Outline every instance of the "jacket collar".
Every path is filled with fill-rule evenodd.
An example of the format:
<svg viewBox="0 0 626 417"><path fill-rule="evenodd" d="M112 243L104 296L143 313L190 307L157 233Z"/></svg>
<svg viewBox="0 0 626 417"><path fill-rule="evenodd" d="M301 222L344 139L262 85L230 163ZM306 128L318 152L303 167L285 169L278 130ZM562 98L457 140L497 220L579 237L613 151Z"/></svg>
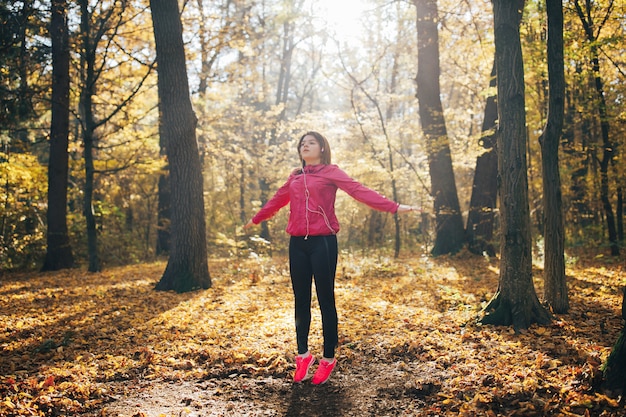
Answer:
<svg viewBox="0 0 626 417"><path fill-rule="evenodd" d="M323 170L328 165L322 164L317 164L315 165L307 165L303 167L301 171L305 173L306 174L314 174L319 172Z"/></svg>

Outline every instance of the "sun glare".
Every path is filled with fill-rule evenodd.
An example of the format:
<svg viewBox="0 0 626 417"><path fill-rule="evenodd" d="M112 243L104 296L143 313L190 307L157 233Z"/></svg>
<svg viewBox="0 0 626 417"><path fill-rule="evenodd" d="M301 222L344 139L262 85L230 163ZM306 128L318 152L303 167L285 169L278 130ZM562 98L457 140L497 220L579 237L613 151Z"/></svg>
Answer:
<svg viewBox="0 0 626 417"><path fill-rule="evenodd" d="M363 30L361 21L360 20L362 13L366 10L367 2L362 0L313 0L320 17L326 22L327 26L328 32L334 35L338 41L345 41L356 40L361 34Z"/></svg>

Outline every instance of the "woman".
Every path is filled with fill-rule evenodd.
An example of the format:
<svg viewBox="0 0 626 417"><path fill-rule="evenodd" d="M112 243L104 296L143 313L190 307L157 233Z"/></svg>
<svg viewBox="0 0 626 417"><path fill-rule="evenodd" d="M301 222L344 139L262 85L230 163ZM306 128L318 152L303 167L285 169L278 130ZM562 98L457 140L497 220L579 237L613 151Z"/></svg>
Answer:
<svg viewBox="0 0 626 417"><path fill-rule="evenodd" d="M323 332L323 356L311 382L316 385L327 382L336 364L335 351L338 341L338 321L334 293L334 288L338 251L336 235L340 228L334 209L337 188L341 189L357 200L377 210L393 213L409 212L419 208L393 202L354 180L338 167L331 164L331 152L329 144L324 136L316 132L308 132L300 138L297 149L303 167L292 172L286 182L250 221L243 227L246 229L272 217L283 207L290 203L290 213L286 231L291 236L289 246L289 266L295 301L295 319L297 342L296 370L293 378L295 382L301 382L306 378L310 367L315 363L315 357L309 352L308 340L311 318L312 279L315 279L316 292L321 311Z"/></svg>

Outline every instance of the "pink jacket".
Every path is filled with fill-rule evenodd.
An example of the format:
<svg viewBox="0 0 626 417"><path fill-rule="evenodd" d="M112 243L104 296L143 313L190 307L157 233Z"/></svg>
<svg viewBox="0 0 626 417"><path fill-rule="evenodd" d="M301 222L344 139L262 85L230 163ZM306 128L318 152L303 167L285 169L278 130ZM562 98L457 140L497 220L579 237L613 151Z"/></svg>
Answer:
<svg viewBox="0 0 626 417"><path fill-rule="evenodd" d="M257 224L272 217L283 207L290 203L290 214L286 230L289 235L296 236L323 235L335 234L341 229L335 214L334 206L337 188L341 189L358 201L380 211L395 213L400 205L384 197L375 191L368 188L351 178L336 165L313 165L296 170L291 174L285 184L281 186L273 196L252 219L253 223Z"/></svg>

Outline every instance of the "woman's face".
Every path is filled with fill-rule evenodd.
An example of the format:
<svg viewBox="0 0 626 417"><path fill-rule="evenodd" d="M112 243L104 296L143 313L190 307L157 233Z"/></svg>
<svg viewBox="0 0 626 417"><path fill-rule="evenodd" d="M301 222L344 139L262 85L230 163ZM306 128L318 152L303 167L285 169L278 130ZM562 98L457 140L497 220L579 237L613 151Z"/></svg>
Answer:
<svg viewBox="0 0 626 417"><path fill-rule="evenodd" d="M313 165L321 163L321 159L322 149L319 143L315 137L311 135L306 135L301 142L299 150L301 158L305 161L307 165Z"/></svg>

